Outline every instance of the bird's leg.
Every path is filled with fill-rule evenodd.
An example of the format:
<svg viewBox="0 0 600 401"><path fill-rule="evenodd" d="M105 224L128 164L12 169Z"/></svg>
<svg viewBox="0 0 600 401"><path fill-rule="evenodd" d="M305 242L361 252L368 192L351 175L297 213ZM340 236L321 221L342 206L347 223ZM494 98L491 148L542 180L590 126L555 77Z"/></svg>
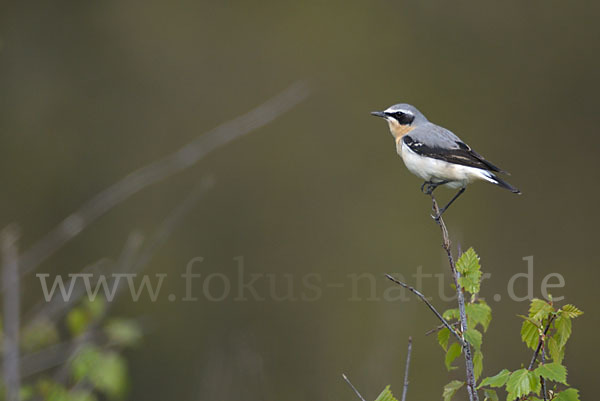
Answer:
<svg viewBox="0 0 600 401"><path fill-rule="evenodd" d="M427 195L431 195L436 188L441 185L447 184L450 181L444 180L439 182L426 181L422 184L421 189L422 192Z"/></svg>
<svg viewBox="0 0 600 401"><path fill-rule="evenodd" d="M444 212L448 209L450 205L464 193L466 189L466 187L462 187L448 203L441 209L437 215L438 216L434 216L434 219L437 220L441 217Z"/></svg>

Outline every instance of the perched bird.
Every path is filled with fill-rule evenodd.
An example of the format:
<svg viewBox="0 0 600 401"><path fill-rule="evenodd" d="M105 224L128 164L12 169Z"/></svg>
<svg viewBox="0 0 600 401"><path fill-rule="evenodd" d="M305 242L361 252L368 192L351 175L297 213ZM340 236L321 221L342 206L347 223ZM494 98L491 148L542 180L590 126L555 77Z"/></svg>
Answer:
<svg viewBox="0 0 600 401"><path fill-rule="evenodd" d="M477 180L482 180L495 184L519 195L520 191L500 178L494 173L507 173L485 159L449 130L428 121L426 117L415 107L409 104L400 103L389 107L383 111L371 112L372 115L386 119L391 133L395 139L397 152L401 157L409 171L425 180L420 189L427 194L431 194L440 185L459 189L455 196L440 211L436 219L465 191L467 184Z"/></svg>

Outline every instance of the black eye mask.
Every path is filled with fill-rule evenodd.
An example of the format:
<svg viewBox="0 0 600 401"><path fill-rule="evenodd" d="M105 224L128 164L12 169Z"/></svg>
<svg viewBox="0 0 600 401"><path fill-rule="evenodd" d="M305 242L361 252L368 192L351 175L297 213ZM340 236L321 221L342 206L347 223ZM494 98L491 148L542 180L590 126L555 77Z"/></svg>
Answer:
<svg viewBox="0 0 600 401"><path fill-rule="evenodd" d="M394 112L392 113L388 113L388 116L389 115L398 121L398 123L403 125L407 125L411 124L415 117L414 115L406 113L400 112Z"/></svg>

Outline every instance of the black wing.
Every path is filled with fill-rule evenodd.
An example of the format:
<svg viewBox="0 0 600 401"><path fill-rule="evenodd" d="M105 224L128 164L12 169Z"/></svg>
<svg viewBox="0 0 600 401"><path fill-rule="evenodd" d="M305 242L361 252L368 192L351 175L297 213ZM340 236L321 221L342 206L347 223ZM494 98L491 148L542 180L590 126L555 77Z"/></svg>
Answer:
<svg viewBox="0 0 600 401"><path fill-rule="evenodd" d="M443 160L447 162L496 172L507 173L485 159L466 144L460 141L455 141L457 148L450 148L432 147L415 140L409 135L403 136L403 143L416 153L422 156Z"/></svg>

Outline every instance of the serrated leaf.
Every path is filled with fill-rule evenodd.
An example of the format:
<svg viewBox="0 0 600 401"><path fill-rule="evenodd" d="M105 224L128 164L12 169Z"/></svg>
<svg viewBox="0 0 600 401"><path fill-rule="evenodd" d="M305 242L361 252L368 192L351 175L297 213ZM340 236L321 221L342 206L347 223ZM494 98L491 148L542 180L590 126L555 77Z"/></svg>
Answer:
<svg viewBox="0 0 600 401"><path fill-rule="evenodd" d="M444 319L449 320L455 319L459 319L460 315L459 309L455 308L454 309L450 309L446 310L443 314Z"/></svg>
<svg viewBox="0 0 600 401"><path fill-rule="evenodd" d="M541 385L537 376L526 369L519 369L511 374L506 384L506 389L508 393L507 400L513 400L533 392L537 393Z"/></svg>
<svg viewBox="0 0 600 401"><path fill-rule="evenodd" d="M571 304L567 304L562 307L561 310L563 314L570 318L574 318L582 315L584 311L582 311L573 305Z"/></svg>
<svg viewBox="0 0 600 401"><path fill-rule="evenodd" d="M529 320L525 320L522 325L521 332L521 337L523 342L530 348L535 350L539 341L539 329Z"/></svg>
<svg viewBox="0 0 600 401"><path fill-rule="evenodd" d="M505 385L511 374L510 370L504 369L494 376L488 377L482 380L478 387L478 389L485 386L496 387L502 387Z"/></svg>
<svg viewBox="0 0 600 401"><path fill-rule="evenodd" d="M544 378L548 380L564 384L566 385L567 370L564 366L559 363L554 362L552 363L543 364L537 367L534 371L535 374Z"/></svg>
<svg viewBox="0 0 600 401"><path fill-rule="evenodd" d="M475 329L470 328L464 333L464 337L467 342L473 346L475 350L480 350L482 342L482 333Z"/></svg>
<svg viewBox="0 0 600 401"><path fill-rule="evenodd" d="M543 328L542 327L542 322L538 320L533 319L528 316L522 315L517 315L517 316L522 318L527 321L528 321L539 329Z"/></svg>
<svg viewBox="0 0 600 401"><path fill-rule="evenodd" d="M483 301L479 301L479 303L468 303L465 307L467 316L469 320L469 327L476 327L479 323L482 327L485 333L492 319L492 311L490 307Z"/></svg>
<svg viewBox="0 0 600 401"><path fill-rule="evenodd" d="M445 364L448 371L449 371L455 368L456 367L452 367L452 363L457 357L461 355L462 351L462 347L459 343L455 342L448 349L446 353L445 360Z"/></svg>
<svg viewBox="0 0 600 401"><path fill-rule="evenodd" d="M497 394L495 390L487 389L485 389L484 392L484 401L499 401L498 395Z"/></svg>
<svg viewBox="0 0 600 401"><path fill-rule="evenodd" d="M462 254L456 263L456 268L460 274L459 283L465 290L472 294L477 294L480 288L481 276L482 274L480 270L479 257L471 247L467 251Z"/></svg>
<svg viewBox="0 0 600 401"><path fill-rule="evenodd" d="M444 401L450 401L452 398L456 393L465 383L461 381L455 380L454 380L449 383L445 385L443 391L443 395Z"/></svg>
<svg viewBox="0 0 600 401"><path fill-rule="evenodd" d="M571 388L560 392L556 394L555 398L553 398L553 401L580 401L579 397L578 390L574 389L575 388Z"/></svg>
<svg viewBox="0 0 600 401"><path fill-rule="evenodd" d="M375 401L397 401L397 400L393 395L390 389L390 388L389 384L380 394L376 399Z"/></svg>
<svg viewBox="0 0 600 401"><path fill-rule="evenodd" d="M547 341L549 353L551 358L553 361L561 364L564 358L565 349L564 347L560 347L555 337L550 337Z"/></svg>
<svg viewBox="0 0 600 401"><path fill-rule="evenodd" d="M482 372L483 368L483 354L481 351L477 350L474 354L473 359L474 370L475 380L478 380Z"/></svg>
<svg viewBox="0 0 600 401"><path fill-rule="evenodd" d="M564 347L571 334L572 330L572 324L571 320L568 316L561 314L555 320L555 324L556 332L555 336L560 347Z"/></svg>
<svg viewBox="0 0 600 401"><path fill-rule="evenodd" d="M461 287L471 294L475 294L479 293L480 289L480 284L482 273L478 270L474 271L463 274L461 274L458 281Z"/></svg>
<svg viewBox="0 0 600 401"><path fill-rule="evenodd" d="M448 344L450 335L450 333L449 329L444 327L443 329L439 330L437 334L438 342L442 348L446 351L447 351Z"/></svg>
<svg viewBox="0 0 600 401"><path fill-rule="evenodd" d="M456 267L458 271L462 274L466 274L473 271L480 270L480 265L478 256L472 247L471 247L460 256L456 263Z"/></svg>
<svg viewBox="0 0 600 401"><path fill-rule="evenodd" d="M554 312L554 308L550 304L544 300L535 298L531 302L529 312L529 317L536 320L543 320L549 317L552 312Z"/></svg>

